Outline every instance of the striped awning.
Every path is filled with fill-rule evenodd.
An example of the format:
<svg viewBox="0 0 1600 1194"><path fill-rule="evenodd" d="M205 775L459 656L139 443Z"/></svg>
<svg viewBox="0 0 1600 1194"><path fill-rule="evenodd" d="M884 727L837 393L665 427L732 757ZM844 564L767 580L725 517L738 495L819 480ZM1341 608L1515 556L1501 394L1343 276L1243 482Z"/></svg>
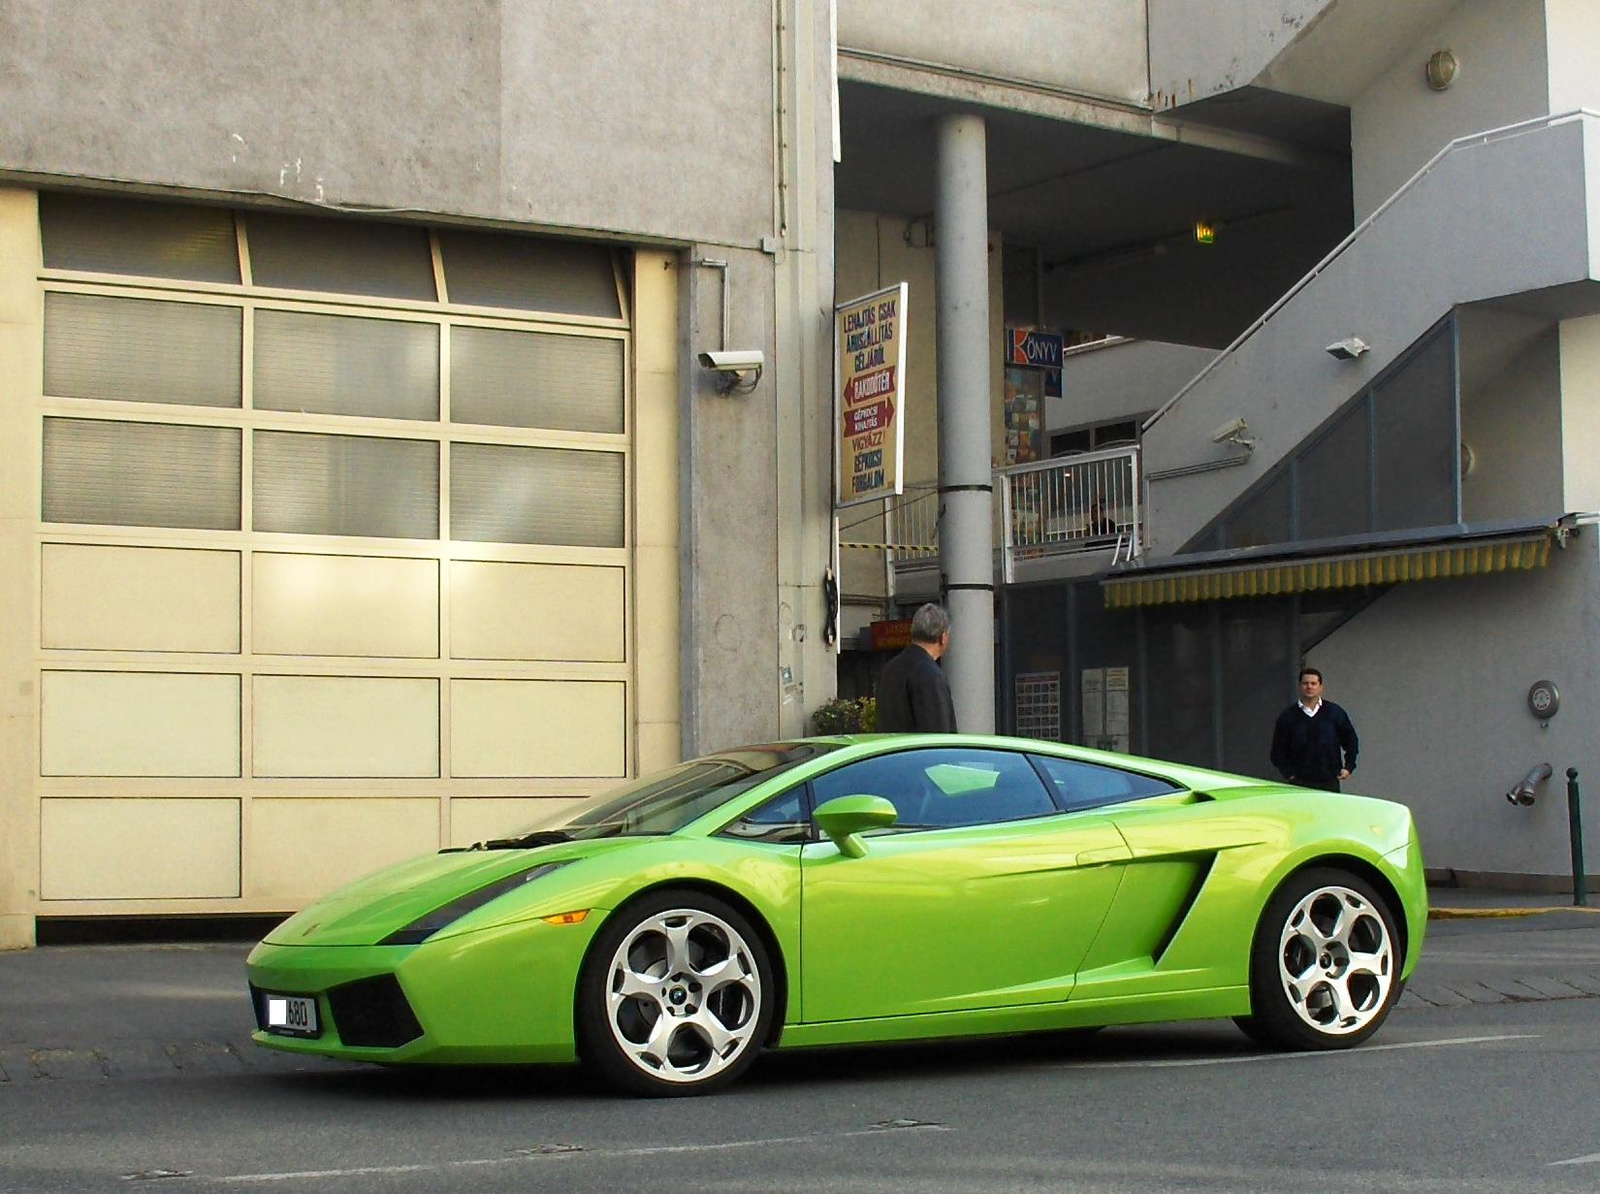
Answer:
<svg viewBox="0 0 1600 1194"><path fill-rule="evenodd" d="M1548 529L1502 537L1406 546L1303 559L1247 562L1163 572L1153 569L1139 574L1109 577L1102 581L1106 608L1122 608L1288 594L1535 569L1547 565L1552 539Z"/></svg>

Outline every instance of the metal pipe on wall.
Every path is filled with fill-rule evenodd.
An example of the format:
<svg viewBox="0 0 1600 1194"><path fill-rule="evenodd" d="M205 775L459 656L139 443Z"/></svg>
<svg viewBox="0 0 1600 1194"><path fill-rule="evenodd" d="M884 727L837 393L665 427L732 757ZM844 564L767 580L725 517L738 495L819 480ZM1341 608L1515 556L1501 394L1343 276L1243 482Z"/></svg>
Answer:
<svg viewBox="0 0 1600 1194"><path fill-rule="evenodd" d="M990 446L990 391L989 290L986 131L982 117L963 114L943 117L938 124L937 179L935 200L940 498L939 551L947 603L952 621L951 645L944 659L959 727L965 732L994 732L994 618Z"/></svg>

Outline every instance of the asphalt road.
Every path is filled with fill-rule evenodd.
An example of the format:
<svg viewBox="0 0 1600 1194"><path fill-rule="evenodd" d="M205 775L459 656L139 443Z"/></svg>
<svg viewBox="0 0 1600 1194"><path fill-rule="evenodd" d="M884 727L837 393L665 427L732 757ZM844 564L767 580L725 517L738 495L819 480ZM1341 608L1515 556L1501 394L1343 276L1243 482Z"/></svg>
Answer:
<svg viewBox="0 0 1600 1194"><path fill-rule="evenodd" d="M576 1069L405 1071L302 1061L247 1047L248 1006L239 990L241 947L75 947L0 958L0 1191L177 1190L396 1192L447 1190L943 1191L1172 1190L1594 1191L1600 1175L1600 1001L1570 984L1600 973L1600 916L1436 923L1408 998L1373 1043L1348 1053L1263 1055L1228 1023L1110 1030L1088 1040L1043 1038L769 1056L731 1093L710 1099L621 1101L591 1087Z"/></svg>

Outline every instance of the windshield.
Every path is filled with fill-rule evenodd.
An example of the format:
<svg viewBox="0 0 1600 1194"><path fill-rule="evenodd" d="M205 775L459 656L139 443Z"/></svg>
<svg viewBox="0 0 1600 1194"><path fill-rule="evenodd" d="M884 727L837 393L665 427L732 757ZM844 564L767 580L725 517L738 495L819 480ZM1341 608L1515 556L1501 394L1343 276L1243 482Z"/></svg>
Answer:
<svg viewBox="0 0 1600 1194"><path fill-rule="evenodd" d="M520 836L558 832L570 839L671 834L756 785L799 764L839 748L833 743L803 742L759 745L690 760L666 771L639 778L575 806L566 807L526 827Z"/></svg>

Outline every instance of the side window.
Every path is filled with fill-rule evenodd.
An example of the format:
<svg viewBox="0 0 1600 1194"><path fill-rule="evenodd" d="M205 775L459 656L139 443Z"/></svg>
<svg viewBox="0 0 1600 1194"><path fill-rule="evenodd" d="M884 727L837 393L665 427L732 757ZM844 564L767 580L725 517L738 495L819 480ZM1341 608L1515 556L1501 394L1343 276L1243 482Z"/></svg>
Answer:
<svg viewBox="0 0 1600 1194"><path fill-rule="evenodd" d="M899 815L895 829L948 828L1001 822L1052 814L1058 811L1041 781L1023 755L1000 751L968 749L928 749L879 756L842 767L813 781L814 797L818 805L841 795L877 795L892 801Z"/></svg>
<svg viewBox="0 0 1600 1194"><path fill-rule="evenodd" d="M1058 805L1068 811L1177 792L1183 790L1166 781L1116 768L1072 760L1042 756L1033 756L1054 789Z"/></svg>
<svg viewBox="0 0 1600 1194"><path fill-rule="evenodd" d="M807 785L802 783L754 808L722 828L719 834L741 839L783 844L804 842L811 836L810 811L807 795Z"/></svg>

